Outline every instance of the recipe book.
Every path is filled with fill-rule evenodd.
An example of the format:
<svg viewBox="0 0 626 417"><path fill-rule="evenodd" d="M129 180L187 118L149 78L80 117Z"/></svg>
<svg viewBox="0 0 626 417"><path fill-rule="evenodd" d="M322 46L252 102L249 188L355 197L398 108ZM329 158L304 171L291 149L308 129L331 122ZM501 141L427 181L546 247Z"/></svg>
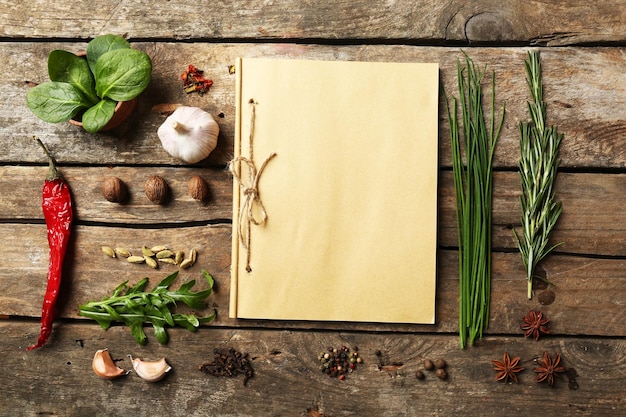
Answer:
<svg viewBox="0 0 626 417"><path fill-rule="evenodd" d="M230 165L234 178L232 261L230 296L230 317L260 319L412 323L435 323L438 149L438 65L434 63L344 62L286 59L241 58L237 62L235 157Z"/></svg>

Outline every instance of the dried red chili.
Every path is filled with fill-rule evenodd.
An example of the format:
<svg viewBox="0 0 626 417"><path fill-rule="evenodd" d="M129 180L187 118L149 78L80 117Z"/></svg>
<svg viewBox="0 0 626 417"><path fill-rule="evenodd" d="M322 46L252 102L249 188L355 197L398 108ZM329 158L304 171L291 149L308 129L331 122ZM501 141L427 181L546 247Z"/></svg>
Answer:
<svg viewBox="0 0 626 417"><path fill-rule="evenodd" d="M49 177L45 180L42 192L42 207L47 229L48 242L50 250L46 292L43 300L40 335L36 343L28 347L29 351L42 346L46 343L52 331L52 327L55 315L56 305L61 282L63 262L68 245L73 217L70 188L63 178L58 174L54 160L41 140L35 138L43 149L49 161Z"/></svg>
<svg viewBox="0 0 626 417"><path fill-rule="evenodd" d="M183 87L184 91L188 93L197 92L201 94L208 92L209 88L213 85L213 81L204 77L203 74L204 71L198 69L193 65L189 64L187 70L180 76L183 81Z"/></svg>

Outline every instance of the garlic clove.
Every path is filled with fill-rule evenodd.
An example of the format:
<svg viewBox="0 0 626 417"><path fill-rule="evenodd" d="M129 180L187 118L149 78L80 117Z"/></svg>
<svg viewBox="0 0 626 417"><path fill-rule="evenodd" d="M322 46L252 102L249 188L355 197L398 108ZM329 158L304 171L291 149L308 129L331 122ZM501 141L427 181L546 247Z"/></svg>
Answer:
<svg viewBox="0 0 626 417"><path fill-rule="evenodd" d="M167 373L171 371L171 366L166 362L164 358L154 361L146 361L139 358L134 358L130 355L133 367L138 376L149 382L155 382L160 380L165 377Z"/></svg>
<svg viewBox="0 0 626 417"><path fill-rule="evenodd" d="M121 376L128 374L130 372L116 366L109 353L107 349L103 349L96 351L92 361L92 368L96 374L100 377L104 379L114 379Z"/></svg>
<svg viewBox="0 0 626 417"><path fill-rule="evenodd" d="M164 149L172 156L189 163L196 163L206 158L216 148L219 131L219 126L212 116L212 115L197 107L181 106L174 111L164 122L158 129L157 133Z"/></svg>

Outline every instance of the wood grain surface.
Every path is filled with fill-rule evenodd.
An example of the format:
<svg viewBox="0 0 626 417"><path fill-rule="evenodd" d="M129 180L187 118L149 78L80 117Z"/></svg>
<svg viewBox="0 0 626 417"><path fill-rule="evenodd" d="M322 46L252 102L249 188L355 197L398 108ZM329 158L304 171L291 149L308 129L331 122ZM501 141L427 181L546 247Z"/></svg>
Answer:
<svg viewBox="0 0 626 417"><path fill-rule="evenodd" d="M0 0L0 137L3 142L0 163L0 357L8 377L3 380L0 416L98 416L131 415L209 416L487 416L519 415L626 416L626 272L625 219L626 167L626 1L584 1L389 1L339 0L334 2L242 0L207 4L183 0L74 2L34 0L24 4ZM238 57L411 62L437 62L440 66L438 270L435 325L237 320L228 318L233 181L226 167L232 156L235 122L235 76L229 69ZM464 52L495 75L497 110L506 107L505 121L494 159L493 258L491 317L485 338L461 351L458 340L458 253L446 97L457 96L457 64ZM94 36L106 33L121 34L150 56L154 66L151 86L142 94L132 119L109 133L89 134L67 123L49 124L38 120L25 105L27 90L47 80L46 61L51 50L81 51ZM207 309L194 312L203 315L217 310L217 318L194 333L181 329L169 329L170 343L160 346L149 328L147 346L138 346L125 326L114 326L106 331L78 314L78 305L107 296L119 283L149 277L151 286L178 268L167 264L156 270L103 255L101 246L124 247L132 251L156 244L185 251L198 250L198 263L181 271L173 286L194 278L203 289L202 269L214 275L215 287ZM527 301L525 275L512 232L520 223L518 163L519 155L518 122L529 119L524 58L531 49L540 49L548 120L564 133L556 191L564 210L551 240L564 243L540 265L540 272L555 286L537 288L533 299ZM37 338L48 263L48 248L40 198L48 163L32 136L38 136L49 146L71 187L76 213L55 325L49 344L40 350L24 351ZM163 149L155 132L173 108L182 105L198 106L214 115L221 129L217 149L203 162L191 165L172 158ZM151 384L132 374L112 382L99 379L90 368L94 352L107 347L120 367L131 369L129 355L150 359L165 357L174 369L163 381ZM198 371L215 349L233 348L249 354L256 374L244 387L242 378L217 378ZM357 345L365 363L342 381L323 375L317 357L322 350ZM565 367L576 370L578 390L562 375L552 387L536 383L534 369L543 352L561 353ZM541 309L550 320L551 333L537 341L524 338L519 326L523 316L532 309ZM520 383L496 383L491 361L504 355L521 356ZM184 94L180 75L192 63L215 82L206 95ZM166 179L173 194L166 205L153 205L144 194L145 179L156 174ZM122 204L106 202L101 193L102 180L112 175L121 178L129 189L129 199ZM443 382L427 371L424 382L414 377L426 358L447 360L449 378ZM190 198L187 182L195 174L208 182L211 195L203 204ZM339 290L328 293L339 303L350 293ZM541 303L550 291L555 301Z"/></svg>

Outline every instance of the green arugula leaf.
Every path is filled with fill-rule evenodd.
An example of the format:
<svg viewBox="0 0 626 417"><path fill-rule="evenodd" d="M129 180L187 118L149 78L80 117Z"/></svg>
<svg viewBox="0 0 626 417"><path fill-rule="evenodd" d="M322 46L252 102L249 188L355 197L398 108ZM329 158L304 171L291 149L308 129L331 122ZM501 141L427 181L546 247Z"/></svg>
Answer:
<svg viewBox="0 0 626 417"><path fill-rule="evenodd" d="M204 300L212 293L213 279L207 272L202 271L209 284L209 288L195 292L191 289L195 284L195 280L182 284L178 290L170 290L169 287L178 275L176 272L166 277L150 292L145 291L148 284L148 278L144 278L131 288L126 281L115 288L111 296L107 297L100 301L92 301L79 306L79 315L95 320L104 330L108 329L113 322L121 322L129 326L132 335L139 344L144 345L148 342L143 326L148 323L152 325L157 341L162 344L166 344L169 339L165 328L179 326L193 332L203 323L207 323L215 319L216 315L215 311L208 316L201 317L191 314L172 313L171 308L176 306L176 300L182 301L192 308L205 308L206 304Z"/></svg>

